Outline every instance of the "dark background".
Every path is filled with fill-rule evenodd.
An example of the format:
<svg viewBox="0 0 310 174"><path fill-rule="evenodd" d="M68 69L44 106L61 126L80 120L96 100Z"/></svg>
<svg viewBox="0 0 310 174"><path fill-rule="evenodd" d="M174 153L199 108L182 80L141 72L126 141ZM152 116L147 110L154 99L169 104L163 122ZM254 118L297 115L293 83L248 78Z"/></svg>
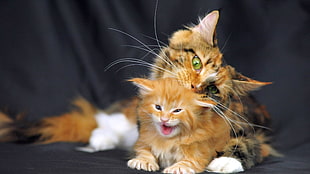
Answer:
<svg viewBox="0 0 310 174"><path fill-rule="evenodd" d="M158 44L148 37L155 38L154 29L154 15L156 19L156 28L159 40L166 42L172 32L188 24L197 23L198 16L202 16L215 9L220 9L220 19L217 30L220 47L224 54L225 61L247 76L258 80L275 82L253 94L266 105L273 118L274 144L286 157L280 158L269 158L262 164L248 171L247 173L310 173L310 118L309 114L310 66L310 3L306 0L266 0L248 1L200 0L186 1L178 0L160 1L155 16L156 0L134 0L130 1L112 0L34 0L21 1L15 0L1 0L0 7L0 108L14 115L21 112L25 114L27 119L31 120L63 113L67 111L71 100L78 95L82 95L99 107L104 108L113 102L134 95L136 90L125 80L131 77L140 77L147 74L147 69L142 67L130 67L121 69L125 64L114 66L105 72L105 67L115 60L126 57L143 58L146 52L128 46L142 46L137 41L123 34L114 31L108 28L118 29L127 33L149 45ZM127 152L116 150L90 154L75 151L74 147L81 144L59 143L47 145L18 145L3 143L0 146L0 173L139 173L126 167ZM144 60L151 61L153 56L147 55Z"/></svg>

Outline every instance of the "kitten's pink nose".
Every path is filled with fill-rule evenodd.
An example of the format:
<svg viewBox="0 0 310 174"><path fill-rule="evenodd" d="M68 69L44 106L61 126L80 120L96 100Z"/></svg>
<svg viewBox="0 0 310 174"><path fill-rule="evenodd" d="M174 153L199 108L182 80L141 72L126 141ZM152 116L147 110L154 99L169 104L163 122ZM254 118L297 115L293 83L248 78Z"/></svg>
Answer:
<svg viewBox="0 0 310 174"><path fill-rule="evenodd" d="M166 117L162 117L159 119L163 122L168 122L169 120L170 119Z"/></svg>

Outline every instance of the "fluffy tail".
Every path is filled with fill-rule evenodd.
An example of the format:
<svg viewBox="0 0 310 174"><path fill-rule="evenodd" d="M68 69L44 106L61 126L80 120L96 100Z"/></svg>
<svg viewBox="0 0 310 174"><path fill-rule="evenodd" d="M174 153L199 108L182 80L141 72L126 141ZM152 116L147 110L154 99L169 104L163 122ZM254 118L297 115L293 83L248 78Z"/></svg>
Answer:
<svg viewBox="0 0 310 174"><path fill-rule="evenodd" d="M260 143L260 147L261 151L260 152L262 157L264 158L269 156L282 157L283 155L273 148L268 142L270 141L270 137L268 137L263 134L258 133L256 136L257 139Z"/></svg>
<svg viewBox="0 0 310 174"><path fill-rule="evenodd" d="M83 98L77 98L73 103L77 108L63 115L44 118L37 122L14 121L4 114L0 113L0 142L30 143L40 143L65 142L88 142L91 134L92 130L96 128L97 124L94 115L98 111L95 107Z"/></svg>

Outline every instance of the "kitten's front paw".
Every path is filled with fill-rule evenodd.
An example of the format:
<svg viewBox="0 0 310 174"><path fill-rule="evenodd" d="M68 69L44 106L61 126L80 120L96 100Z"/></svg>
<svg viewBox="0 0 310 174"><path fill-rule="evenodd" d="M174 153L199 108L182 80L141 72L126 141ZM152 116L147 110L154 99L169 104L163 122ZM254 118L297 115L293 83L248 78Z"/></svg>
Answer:
<svg viewBox="0 0 310 174"><path fill-rule="evenodd" d="M150 161L143 159L139 159L135 158L133 159L132 159L127 162L127 166L133 169L149 171L155 171L159 170L159 166L156 162Z"/></svg>
<svg viewBox="0 0 310 174"><path fill-rule="evenodd" d="M194 169L193 171L193 169L189 167L176 164L174 165L173 165L164 169L163 172L164 173L182 174L194 174L196 173Z"/></svg>
<svg viewBox="0 0 310 174"><path fill-rule="evenodd" d="M230 157L218 157L220 158L216 158L208 165L207 170L208 171L210 171L220 173L233 173L245 171L244 170L242 166L241 162L234 158Z"/></svg>

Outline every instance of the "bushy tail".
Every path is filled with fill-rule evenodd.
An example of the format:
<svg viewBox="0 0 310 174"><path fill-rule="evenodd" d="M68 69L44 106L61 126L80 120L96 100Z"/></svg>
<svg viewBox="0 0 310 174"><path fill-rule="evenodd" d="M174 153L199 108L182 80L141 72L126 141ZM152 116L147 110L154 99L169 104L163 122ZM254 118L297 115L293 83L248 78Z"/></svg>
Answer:
<svg viewBox="0 0 310 174"><path fill-rule="evenodd" d="M269 156L282 157L283 155L273 148L268 142L270 141L270 137L266 137L263 133L257 133L256 136L257 140L260 142L261 156L264 158Z"/></svg>
<svg viewBox="0 0 310 174"><path fill-rule="evenodd" d="M83 98L77 98L73 103L76 107L76 109L62 115L44 118L36 122L32 122L20 121L21 120L14 121L4 114L0 113L0 142L30 143L40 143L65 142L88 142L91 134L92 130L96 128L97 124L94 115L98 111L95 107Z"/></svg>

